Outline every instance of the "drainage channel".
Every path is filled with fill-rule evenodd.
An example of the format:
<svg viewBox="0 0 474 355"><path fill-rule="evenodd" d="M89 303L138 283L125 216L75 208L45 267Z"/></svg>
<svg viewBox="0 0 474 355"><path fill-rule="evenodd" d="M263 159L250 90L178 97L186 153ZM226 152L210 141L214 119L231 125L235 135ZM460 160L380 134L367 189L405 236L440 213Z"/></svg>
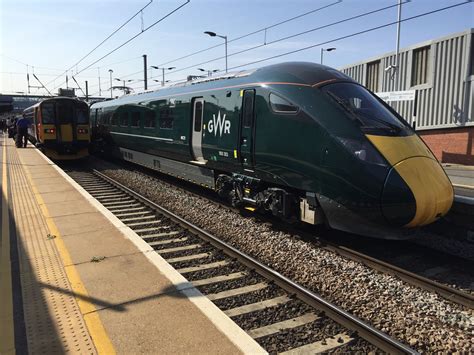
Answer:
<svg viewBox="0 0 474 355"><path fill-rule="evenodd" d="M416 351L381 332L301 286L201 229L101 173L95 170L91 172L67 172L71 177L126 225L147 242L162 257L262 346L267 352L293 354L328 352L358 352L383 351L391 353L416 353Z"/></svg>

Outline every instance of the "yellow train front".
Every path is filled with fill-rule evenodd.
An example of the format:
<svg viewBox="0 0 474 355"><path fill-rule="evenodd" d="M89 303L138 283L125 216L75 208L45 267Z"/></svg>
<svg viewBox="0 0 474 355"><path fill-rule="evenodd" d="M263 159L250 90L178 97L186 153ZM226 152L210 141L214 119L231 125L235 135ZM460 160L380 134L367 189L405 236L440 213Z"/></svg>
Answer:
<svg viewBox="0 0 474 355"><path fill-rule="evenodd" d="M57 160L69 160L87 157L89 153L90 136L89 121L89 108L86 103L73 98L63 97L57 97L44 100L24 110L23 115L30 120L31 124L29 130L29 140L47 156L52 159Z"/></svg>

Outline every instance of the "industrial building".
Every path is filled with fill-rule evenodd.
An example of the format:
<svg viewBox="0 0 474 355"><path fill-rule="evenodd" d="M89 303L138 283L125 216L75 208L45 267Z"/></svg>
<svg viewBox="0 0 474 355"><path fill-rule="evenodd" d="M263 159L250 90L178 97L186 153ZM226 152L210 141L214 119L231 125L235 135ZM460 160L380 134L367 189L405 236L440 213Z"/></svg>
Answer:
<svg viewBox="0 0 474 355"><path fill-rule="evenodd" d="M417 132L429 146L438 159L444 163L474 165L474 62L473 57L474 39L474 28L465 31L400 49L398 71L395 51L341 68L343 72L371 90L385 100L411 124L416 128Z"/></svg>

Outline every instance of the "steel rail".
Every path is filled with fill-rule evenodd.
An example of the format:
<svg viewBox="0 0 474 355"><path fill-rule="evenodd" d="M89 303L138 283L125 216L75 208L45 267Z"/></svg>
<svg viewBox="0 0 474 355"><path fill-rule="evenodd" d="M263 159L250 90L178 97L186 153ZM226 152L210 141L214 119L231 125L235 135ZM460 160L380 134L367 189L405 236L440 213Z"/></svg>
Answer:
<svg viewBox="0 0 474 355"><path fill-rule="evenodd" d="M327 244L321 247L355 261L362 263L376 270L395 276L408 283L426 290L435 292L442 297L471 309L474 309L474 296L465 292L459 290L445 285L389 263L375 258L349 248L328 242L325 243Z"/></svg>
<svg viewBox="0 0 474 355"><path fill-rule="evenodd" d="M324 299L320 296L298 284L276 271L263 264L254 258L242 252L230 245L220 240L199 227L189 222L177 215L111 178L94 169L93 173L97 176L110 183L150 207L172 220L186 229L202 238L214 246L222 250L230 256L236 258L240 262L264 277L272 281L280 287L291 294L295 294L299 299L315 308L322 310L330 318L347 328L355 332L361 337L386 352L391 353L418 354L418 352L405 345L386 334L376 329L363 321Z"/></svg>
<svg viewBox="0 0 474 355"><path fill-rule="evenodd" d="M432 280L397 266L362 253L348 247L339 245L332 242L324 238L320 247L326 250L337 253L343 257L348 258L354 261L359 262L378 271L392 275L397 277L411 285L436 293L440 296L450 301L466 307L470 309L474 309L474 295L467 293ZM235 211L236 209L225 204L223 202L211 197L205 196L211 201L226 209ZM295 228L294 233L303 236L307 240L314 240L314 236L305 231ZM197 196L202 197L202 194L190 190L173 184L172 185L181 190ZM280 226L287 229L287 225L281 224ZM272 220L272 223L279 223Z"/></svg>

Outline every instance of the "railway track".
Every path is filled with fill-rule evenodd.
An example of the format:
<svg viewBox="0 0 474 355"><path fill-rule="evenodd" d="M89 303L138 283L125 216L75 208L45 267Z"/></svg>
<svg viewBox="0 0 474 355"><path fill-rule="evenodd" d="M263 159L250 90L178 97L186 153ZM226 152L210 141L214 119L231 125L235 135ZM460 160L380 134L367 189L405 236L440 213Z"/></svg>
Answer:
<svg viewBox="0 0 474 355"><path fill-rule="evenodd" d="M423 270L417 273L410 271L405 267L395 265L396 260L392 261L385 261L371 255L366 251L361 251L355 246L351 246L344 242L335 242L330 238L321 239L319 247L347 258L364 264L371 268L381 272L395 276L410 284L428 291L436 293L442 297L468 308L474 309L474 296L471 294L432 279L432 278L423 275ZM176 178L164 176L165 181L183 192L194 194L201 197L203 196L223 208L230 210L236 210L220 200L212 196L206 191L203 193L199 188L192 184L187 185L185 189L175 182ZM314 242L314 234L303 229L299 228L288 227L288 224L283 223L278 219L271 219L271 223L277 226L283 231L287 231L291 234L297 234L309 241ZM405 249L399 252L406 256L413 247L408 244ZM135 166L132 167L145 174L148 169ZM372 239L370 243L380 242ZM417 258L416 252L412 257ZM433 267L437 268L438 264Z"/></svg>
<svg viewBox="0 0 474 355"><path fill-rule="evenodd" d="M242 253L238 250L128 188L97 171L91 172L68 172L70 176L125 224L133 230L160 254L163 258L192 283L270 353L283 353L292 354L340 351L347 352L379 350L392 353L417 353L412 349L327 301L311 291L297 284L251 257Z"/></svg>

